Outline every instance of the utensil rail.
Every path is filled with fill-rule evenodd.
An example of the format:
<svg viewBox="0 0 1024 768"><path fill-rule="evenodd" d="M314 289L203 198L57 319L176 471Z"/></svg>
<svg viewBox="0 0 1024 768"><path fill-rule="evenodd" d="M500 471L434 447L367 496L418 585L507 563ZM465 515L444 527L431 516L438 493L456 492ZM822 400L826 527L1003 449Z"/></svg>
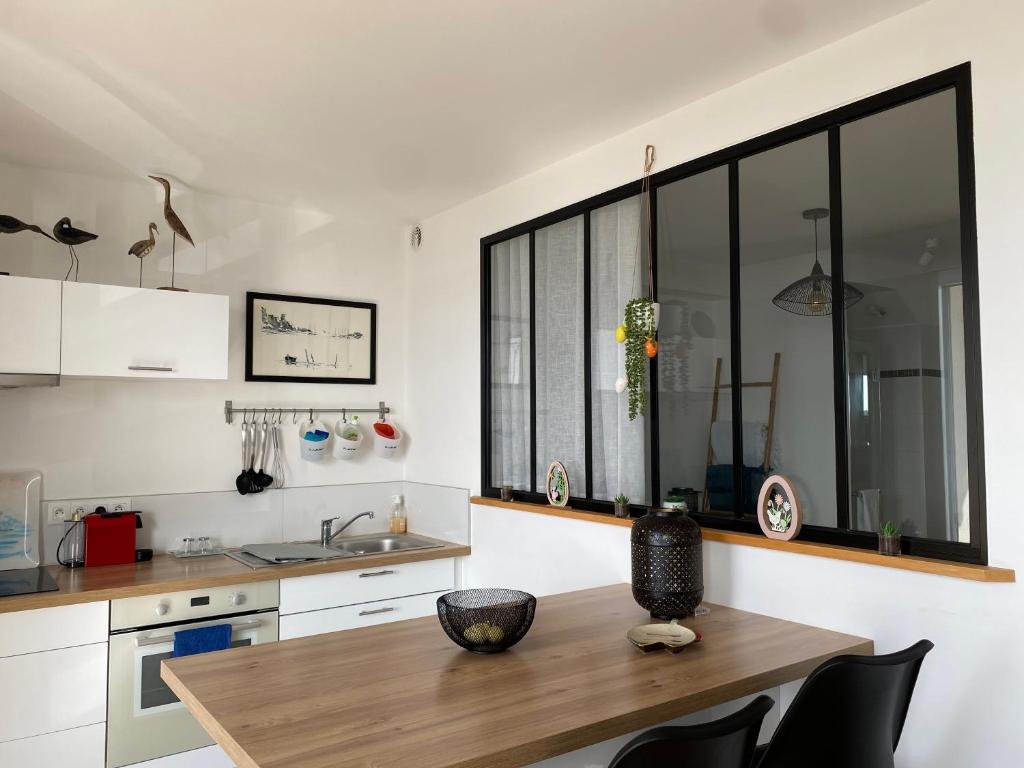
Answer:
<svg viewBox="0 0 1024 768"><path fill-rule="evenodd" d="M386 405L385 401L381 400L376 408L357 408L320 407L314 406L302 408L282 408L266 406L262 407L235 407L232 400L226 400L224 410L225 422L229 425L233 423L234 413L250 413L254 416L261 414L265 417L274 415L281 417L286 414L296 416L300 414L322 414L327 413L353 414L368 413L377 414L381 421L386 421L386 415L392 412L392 408Z"/></svg>

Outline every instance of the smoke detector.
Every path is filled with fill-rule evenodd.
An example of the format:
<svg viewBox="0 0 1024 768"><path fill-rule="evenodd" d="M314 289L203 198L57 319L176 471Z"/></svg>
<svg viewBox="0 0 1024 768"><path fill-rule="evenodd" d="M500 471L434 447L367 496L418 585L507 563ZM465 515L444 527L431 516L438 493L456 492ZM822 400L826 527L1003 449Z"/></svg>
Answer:
<svg viewBox="0 0 1024 768"><path fill-rule="evenodd" d="M410 241L413 248L419 248L421 244L422 240L422 231L421 226L417 225L412 228L410 237Z"/></svg>

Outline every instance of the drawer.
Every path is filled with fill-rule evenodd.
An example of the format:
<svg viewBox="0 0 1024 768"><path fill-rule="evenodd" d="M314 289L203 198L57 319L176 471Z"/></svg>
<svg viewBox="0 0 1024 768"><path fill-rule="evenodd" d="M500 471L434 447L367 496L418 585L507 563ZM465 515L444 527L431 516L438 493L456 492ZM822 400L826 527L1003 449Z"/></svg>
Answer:
<svg viewBox="0 0 1024 768"><path fill-rule="evenodd" d="M56 766L63 768L104 768L105 734L105 724L99 723L78 728L0 743L0 766L7 768L38 768Z"/></svg>
<svg viewBox="0 0 1024 768"><path fill-rule="evenodd" d="M280 617L280 639L283 640L375 625L436 614L436 600L445 591L425 594L296 614Z"/></svg>
<svg viewBox="0 0 1024 768"><path fill-rule="evenodd" d="M107 690L107 643L101 643L0 659L0 742L9 741L82 726L105 722Z"/></svg>
<svg viewBox="0 0 1024 768"><path fill-rule="evenodd" d="M446 559L389 565L336 573L285 579L280 581L280 612L282 616L290 614L369 602L431 592L446 591L453 589L455 581L454 559Z"/></svg>
<svg viewBox="0 0 1024 768"><path fill-rule="evenodd" d="M107 642L109 603L102 601L77 605L46 608L0 614L0 657L19 655L75 646Z"/></svg>

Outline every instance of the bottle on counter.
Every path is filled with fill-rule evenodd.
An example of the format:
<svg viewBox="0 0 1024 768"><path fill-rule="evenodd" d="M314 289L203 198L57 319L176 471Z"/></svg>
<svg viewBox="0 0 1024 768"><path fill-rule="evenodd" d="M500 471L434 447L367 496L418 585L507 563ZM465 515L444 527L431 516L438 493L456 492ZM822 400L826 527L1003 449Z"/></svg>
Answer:
<svg viewBox="0 0 1024 768"><path fill-rule="evenodd" d="M397 494L392 497L392 506L389 518L389 529L392 534L403 534L407 532L407 518L403 495Z"/></svg>
<svg viewBox="0 0 1024 768"><path fill-rule="evenodd" d="M58 545L57 558L60 565L70 568L84 567L85 541L84 523L79 513L75 512L65 524L65 532Z"/></svg>

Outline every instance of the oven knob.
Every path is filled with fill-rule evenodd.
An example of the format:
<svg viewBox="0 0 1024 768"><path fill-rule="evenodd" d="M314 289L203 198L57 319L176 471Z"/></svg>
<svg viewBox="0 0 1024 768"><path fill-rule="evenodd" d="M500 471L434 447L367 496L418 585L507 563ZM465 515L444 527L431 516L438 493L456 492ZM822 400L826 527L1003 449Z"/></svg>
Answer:
<svg viewBox="0 0 1024 768"><path fill-rule="evenodd" d="M156 605L156 614L159 616L165 616L169 613L170 609L170 605L166 602L162 601Z"/></svg>
<svg viewBox="0 0 1024 768"><path fill-rule="evenodd" d="M246 595L241 593L230 595L229 599L229 603L233 606L240 606L245 604L247 600Z"/></svg>

